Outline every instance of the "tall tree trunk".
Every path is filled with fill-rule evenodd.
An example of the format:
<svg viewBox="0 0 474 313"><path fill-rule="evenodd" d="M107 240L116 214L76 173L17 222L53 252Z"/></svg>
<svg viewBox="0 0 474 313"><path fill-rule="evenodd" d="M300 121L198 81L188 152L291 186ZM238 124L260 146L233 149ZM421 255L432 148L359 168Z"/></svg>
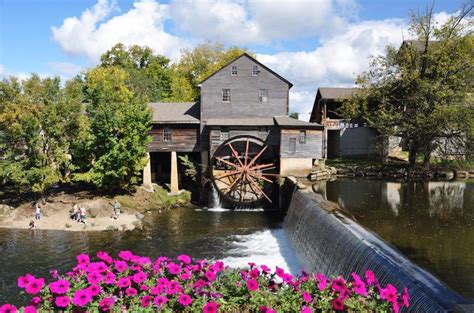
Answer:
<svg viewBox="0 0 474 313"><path fill-rule="evenodd" d="M416 163L417 154L418 150L418 148L415 143L410 143L409 148L409 161L410 167L414 167Z"/></svg>
<svg viewBox="0 0 474 313"><path fill-rule="evenodd" d="M425 147L423 155L423 167L425 170L429 169L431 156L432 150L432 146L430 142L427 146L428 147Z"/></svg>

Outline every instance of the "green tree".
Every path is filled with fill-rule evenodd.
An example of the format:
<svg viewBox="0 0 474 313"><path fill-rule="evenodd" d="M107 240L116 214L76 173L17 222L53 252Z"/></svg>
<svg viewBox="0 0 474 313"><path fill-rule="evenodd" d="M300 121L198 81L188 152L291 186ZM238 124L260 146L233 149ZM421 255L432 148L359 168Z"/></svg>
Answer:
<svg viewBox="0 0 474 313"><path fill-rule="evenodd" d="M34 74L29 78L20 83L16 78L11 78L0 83L0 147L3 152L3 159L0 163L0 176L2 180L22 189L42 192L48 187L63 181L67 181L70 171L70 143L76 139L81 127L81 108L82 104L81 89L77 87L75 81L67 82L65 88L61 87L59 78L51 78L41 79Z"/></svg>
<svg viewBox="0 0 474 313"><path fill-rule="evenodd" d="M291 112L289 115L289 117L296 119L299 119L299 113L297 112Z"/></svg>
<svg viewBox="0 0 474 313"><path fill-rule="evenodd" d="M87 155L86 163L83 156L74 161L81 173L76 175L77 179L90 181L98 187L103 189L108 188L121 188L137 182L139 174L146 162L146 147L150 139L148 135L151 123L151 110L143 97L135 94L127 84L130 75L123 69L116 67L99 67L87 72L85 81L86 111L89 118L87 135L83 136L77 150L83 151L83 155Z"/></svg>
<svg viewBox="0 0 474 313"><path fill-rule="evenodd" d="M401 136L405 141L409 149L409 159L411 166L415 165L417 156L422 155L424 167L429 167L430 159L437 139L465 135L472 132L472 118L473 110L472 103L466 99L473 86L474 52L474 40L472 30L472 6L465 6L458 15L452 17L442 25L435 23L433 16L433 8L429 9L425 15L411 15L410 33L415 40L405 41L399 49L391 46L387 47L386 54L372 59L369 70L358 77L357 82L360 88L353 98L345 102L342 108L344 115L350 118L361 118L367 121L369 125L376 128L384 138L393 135Z"/></svg>
<svg viewBox="0 0 474 313"><path fill-rule="evenodd" d="M225 49L224 45L220 43L205 42L191 50L183 50L179 62L171 66L173 73L171 85L172 94L171 101L197 101L199 98L199 89L198 84L216 71L242 54L246 52L248 53L247 49L243 49L235 46Z"/></svg>
<svg viewBox="0 0 474 313"><path fill-rule="evenodd" d="M144 46L133 45L127 48L123 44L119 43L113 47L101 56L100 67L118 67L124 70L128 73L128 84L134 93L153 102L156 101L165 101L170 97L171 91L171 85L172 73L169 64L170 60L163 56L154 54L151 48Z"/></svg>

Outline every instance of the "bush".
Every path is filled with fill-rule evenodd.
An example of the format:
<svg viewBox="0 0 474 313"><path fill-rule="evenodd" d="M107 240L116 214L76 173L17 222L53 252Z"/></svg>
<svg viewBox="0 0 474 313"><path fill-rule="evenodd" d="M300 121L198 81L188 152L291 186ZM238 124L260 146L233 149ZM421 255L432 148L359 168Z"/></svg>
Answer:
<svg viewBox="0 0 474 313"><path fill-rule="evenodd" d="M61 276L52 270L53 280L47 284L44 278L37 278L30 274L18 278L18 286L32 297L28 306L22 308L24 312L51 311L82 312L88 311L135 312L174 311L195 312L282 312L345 311L396 312L404 306L408 307L408 293L406 287L402 294L398 294L396 288L390 284L382 288L371 271L367 271L364 279L353 273L350 282L341 277L330 279L321 274L311 275L304 272L297 278L277 267L273 272L266 265L257 266L251 262L248 269L229 269L222 261L192 260L188 255L179 255L176 260L165 257L159 257L153 262L150 258L135 255L129 251L121 251L116 259L102 251L97 253L98 262L92 262L88 254L77 255L77 265L65 275ZM16 308L8 303L0 307L0 312L15 312Z"/></svg>

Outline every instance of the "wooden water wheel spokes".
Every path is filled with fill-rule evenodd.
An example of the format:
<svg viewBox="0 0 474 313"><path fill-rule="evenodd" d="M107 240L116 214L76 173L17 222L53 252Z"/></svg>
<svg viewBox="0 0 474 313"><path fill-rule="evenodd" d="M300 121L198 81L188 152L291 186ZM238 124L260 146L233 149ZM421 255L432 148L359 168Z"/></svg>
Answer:
<svg viewBox="0 0 474 313"><path fill-rule="evenodd" d="M221 144L217 149L211 161L211 178L215 187L221 196L229 201L238 204L248 204L258 202L264 199L271 202L270 193L274 182L278 176L277 171L277 165L271 148L263 141L257 137L241 135L230 139Z"/></svg>

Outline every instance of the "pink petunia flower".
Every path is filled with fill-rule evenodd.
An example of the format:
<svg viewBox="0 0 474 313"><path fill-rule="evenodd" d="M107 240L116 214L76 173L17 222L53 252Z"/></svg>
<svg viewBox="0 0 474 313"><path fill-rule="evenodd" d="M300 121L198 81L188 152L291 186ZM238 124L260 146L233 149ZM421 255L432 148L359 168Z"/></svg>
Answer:
<svg viewBox="0 0 474 313"><path fill-rule="evenodd" d="M143 283L147 278L147 274L141 271L136 273L133 276L133 281L138 284Z"/></svg>
<svg viewBox="0 0 474 313"><path fill-rule="evenodd" d="M82 307L86 306L92 299L92 296L89 290L87 289L79 289L74 293L73 300L73 304L77 306Z"/></svg>
<svg viewBox="0 0 474 313"><path fill-rule="evenodd" d="M182 305L186 307L187 306L189 306L192 302L192 300L190 296L186 294L181 294L178 299L178 302Z"/></svg>
<svg viewBox="0 0 474 313"><path fill-rule="evenodd" d="M100 294L102 290L102 289L99 285L95 284L88 286L89 293L90 291L91 296L96 296Z"/></svg>
<svg viewBox="0 0 474 313"><path fill-rule="evenodd" d="M51 283L50 283L49 287L52 293L57 294L65 294L69 289L70 285L69 281L62 279L59 280Z"/></svg>
<svg viewBox="0 0 474 313"><path fill-rule="evenodd" d="M269 308L265 306L261 306L259 309L260 312L263 313L276 313L275 311L270 308Z"/></svg>
<svg viewBox="0 0 474 313"><path fill-rule="evenodd" d="M99 302L99 306L102 311L108 311L112 308L115 303L115 299L110 297L105 297Z"/></svg>
<svg viewBox="0 0 474 313"><path fill-rule="evenodd" d="M374 273L370 270L367 270L365 274L366 281L368 285L371 285L375 283L375 277Z"/></svg>
<svg viewBox="0 0 474 313"><path fill-rule="evenodd" d="M83 265L85 265L89 263L90 262L90 258L89 255L82 253L77 256L76 257L78 264Z"/></svg>
<svg viewBox="0 0 474 313"><path fill-rule="evenodd" d="M269 273L271 271L269 267L265 265L261 265L260 267L264 273Z"/></svg>
<svg viewBox="0 0 474 313"><path fill-rule="evenodd" d="M257 281L252 279L249 279L246 284L248 289L248 290L253 291L257 290L259 287L259 285Z"/></svg>
<svg viewBox="0 0 474 313"><path fill-rule="evenodd" d="M133 257L133 253L132 252L127 250L124 250L119 252L118 256L125 261L128 261Z"/></svg>
<svg viewBox="0 0 474 313"><path fill-rule="evenodd" d="M213 270L209 270L205 272L205 276L208 280L209 282L213 282L215 280L216 276L216 275Z"/></svg>
<svg viewBox="0 0 474 313"><path fill-rule="evenodd" d="M333 280L331 284L331 289L338 292L341 292L347 288L346 285L344 278L340 277L333 279Z"/></svg>
<svg viewBox="0 0 474 313"><path fill-rule="evenodd" d="M36 313L38 312L35 306L30 305L25 307L24 308L23 313Z"/></svg>
<svg viewBox="0 0 474 313"><path fill-rule="evenodd" d="M103 279L102 275L98 272L92 272L87 275L87 279L90 284L100 284Z"/></svg>
<svg viewBox="0 0 474 313"><path fill-rule="evenodd" d="M12 313L17 312L17 308L13 305L9 304L2 304L4 305L0 306L0 313Z"/></svg>
<svg viewBox="0 0 474 313"><path fill-rule="evenodd" d="M301 313L312 313L312 309L311 308L307 306L303 306L300 312Z"/></svg>
<svg viewBox="0 0 474 313"><path fill-rule="evenodd" d="M136 295L137 295L137 290L134 288L130 287L126 289L125 292L128 297L132 297Z"/></svg>
<svg viewBox="0 0 474 313"><path fill-rule="evenodd" d="M327 288L327 279L325 275L321 273L318 273L316 276L316 278L318 282L318 288L321 292L322 291Z"/></svg>
<svg viewBox="0 0 474 313"><path fill-rule="evenodd" d="M187 265L191 263L191 257L185 254L184 254L177 256L177 260L178 260Z"/></svg>
<svg viewBox="0 0 474 313"><path fill-rule="evenodd" d="M70 298L66 296L60 296L55 299L55 305L60 308L67 308L70 303Z"/></svg>
<svg viewBox="0 0 474 313"><path fill-rule="evenodd" d="M164 305L168 302L168 299L166 297L162 296L156 296L154 300L154 304L159 307L160 307Z"/></svg>
<svg viewBox="0 0 474 313"><path fill-rule="evenodd" d="M130 286L131 284L130 278L128 277L121 277L123 278L119 278L119 280L117 282L117 286L121 288L125 288Z"/></svg>
<svg viewBox="0 0 474 313"><path fill-rule="evenodd" d="M224 270L224 263L221 261L217 261L213 264L212 264L210 268L215 272L218 273Z"/></svg>
<svg viewBox="0 0 474 313"><path fill-rule="evenodd" d="M116 270L120 273L121 273L127 270L128 268L127 262L118 260L116 262L115 260L114 266L115 270Z"/></svg>
<svg viewBox="0 0 474 313"><path fill-rule="evenodd" d="M35 279L35 277L29 273L24 276L22 276L18 277L17 285L21 288L25 288L27 284Z"/></svg>
<svg viewBox="0 0 474 313"><path fill-rule="evenodd" d="M332 301L332 306L333 310L337 311L341 311L344 310L344 304L342 299L338 298L337 298Z"/></svg>
<svg viewBox="0 0 474 313"><path fill-rule="evenodd" d="M98 259L102 260L103 261L108 264L112 264L113 260L112 258L108 253L103 251L98 251L97 254Z"/></svg>
<svg viewBox="0 0 474 313"><path fill-rule="evenodd" d="M174 275L178 275L181 271L181 267L175 263L171 262L165 267L167 268L169 273Z"/></svg>
<svg viewBox="0 0 474 313"><path fill-rule="evenodd" d="M405 287L401 296L402 301L403 305L407 307L408 309L409 305L409 301L410 297L409 299L408 289Z"/></svg>
<svg viewBox="0 0 474 313"><path fill-rule="evenodd" d="M27 294L33 295L39 293L43 287L45 283L43 278L38 278L40 279L35 279L31 281L26 285L25 290Z"/></svg>
<svg viewBox="0 0 474 313"><path fill-rule="evenodd" d="M151 305L152 297L148 295L144 295L146 296L141 297L140 302L142 307L149 307Z"/></svg>
<svg viewBox="0 0 474 313"><path fill-rule="evenodd" d="M107 272L104 278L104 282L107 284L114 284L115 282L116 275L115 274L111 272Z"/></svg>
<svg viewBox="0 0 474 313"><path fill-rule="evenodd" d="M215 302L211 301L207 303L206 303L203 308L203 313L216 313L218 308L218 304Z"/></svg>
<svg viewBox="0 0 474 313"><path fill-rule="evenodd" d="M308 303L309 303L313 300L312 299L311 295L307 292L302 292L302 296L304 301Z"/></svg>

